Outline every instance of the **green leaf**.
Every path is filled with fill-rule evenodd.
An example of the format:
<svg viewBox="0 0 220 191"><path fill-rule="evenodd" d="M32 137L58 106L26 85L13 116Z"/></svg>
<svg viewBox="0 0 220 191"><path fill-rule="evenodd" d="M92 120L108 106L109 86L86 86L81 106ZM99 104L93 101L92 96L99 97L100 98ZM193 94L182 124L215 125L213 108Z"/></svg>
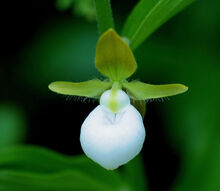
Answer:
<svg viewBox="0 0 220 191"><path fill-rule="evenodd" d="M137 156L132 160L124 166L123 170L123 176L125 180L132 189L133 187L133 190L143 191L147 191L148 190L147 183L147 178L145 174L145 170L143 165L143 161L141 156L140 154Z"/></svg>
<svg viewBox="0 0 220 191"><path fill-rule="evenodd" d="M95 21L96 19L96 13L94 4L93 0L74 0L74 5L73 10L77 16L85 17L87 20L88 21Z"/></svg>
<svg viewBox="0 0 220 191"><path fill-rule="evenodd" d="M113 18L112 15L111 9L110 0L95 0L94 3L95 1L96 10L97 20L99 28L99 30L101 34L103 33L110 28L114 28Z"/></svg>
<svg viewBox="0 0 220 191"><path fill-rule="evenodd" d="M95 21L96 17L95 9L93 0L56 0L56 5L57 9L61 11L65 11L69 9L72 9L72 13L76 15L76 16L83 17L89 21Z"/></svg>
<svg viewBox="0 0 220 191"><path fill-rule="evenodd" d="M122 36L123 36L127 37L130 41L130 47L133 49L137 48L146 38L150 36L153 32L170 18L187 6L193 2L195 1L193 0L141 0L137 5L129 16L127 20L123 29Z"/></svg>
<svg viewBox="0 0 220 191"><path fill-rule="evenodd" d="M8 171L4 171L0 170L0 191L10 190L11 191L28 191L32 190L32 191L36 190L36 191L40 190L44 191L51 190L55 191L66 190L72 191L73 190L85 191L88 190L96 191L96 190L100 191L105 190L111 190L104 186L100 184L101 185L98 184L94 181L86 177L79 171L68 171L59 173L49 174L35 174L24 172Z"/></svg>
<svg viewBox="0 0 220 191"><path fill-rule="evenodd" d="M159 98L171 96L183 93L188 90L188 87L184 86L186 85L178 84L159 85L154 85L148 84L141 82L137 81L133 81L131 82L125 82L122 84L123 86L133 98L137 100L143 100L155 98Z"/></svg>
<svg viewBox="0 0 220 191"><path fill-rule="evenodd" d="M110 171L110 172L99 166L86 157L85 156L69 157L53 152L49 150L34 146L19 146L1 149L0 150L0 191L7 190L54 190L98 190L102 191L103 190L117 190L120 185L121 181L119 175L116 171Z"/></svg>
<svg viewBox="0 0 220 191"><path fill-rule="evenodd" d="M1 103L0 106L0 147L3 147L15 144L20 142L23 141L23 140L25 136L26 124L26 120L23 112L22 109L13 104L9 103Z"/></svg>
<svg viewBox="0 0 220 191"><path fill-rule="evenodd" d="M45 149L35 146L16 146L12 147L8 147L0 149L0 169L14 170L30 172L35 173L49 173L56 172L69 169L74 167L74 163L78 160L77 159L73 162L66 157L58 154L47 149Z"/></svg>
<svg viewBox="0 0 220 191"><path fill-rule="evenodd" d="M130 48L129 47L120 37L113 29L110 29L102 35L98 41L96 49L96 56L95 60L96 68L97 68L99 72L108 77L114 81L120 81L125 79L132 75L135 71L137 67L137 65L133 54Z"/></svg>
<svg viewBox="0 0 220 191"><path fill-rule="evenodd" d="M103 81L97 80L99 79L93 79L95 80L91 80L83 82L76 82L78 83L71 82L67 82L61 81L53 82L49 85L49 89L54 92L61 94L67 95L82 96L88 97L91 98L98 98L105 90L110 88L111 86L111 82Z"/></svg>
<svg viewBox="0 0 220 191"><path fill-rule="evenodd" d="M56 5L57 9L62 10L60 11L64 11L73 6L73 1L75 0L56 0Z"/></svg>

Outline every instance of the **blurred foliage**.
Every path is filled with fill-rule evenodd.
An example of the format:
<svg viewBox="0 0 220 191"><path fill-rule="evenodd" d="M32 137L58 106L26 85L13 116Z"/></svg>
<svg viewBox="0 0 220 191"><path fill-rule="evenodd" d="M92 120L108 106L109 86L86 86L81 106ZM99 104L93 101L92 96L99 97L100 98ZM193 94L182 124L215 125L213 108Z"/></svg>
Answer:
<svg viewBox="0 0 220 191"><path fill-rule="evenodd" d="M147 191L148 189L146 175L144 170L143 161L141 155L139 155L125 165L122 173L122 177L125 182L129 185L130 189L128 187L128 190L132 190L137 191L135 190L142 191Z"/></svg>
<svg viewBox="0 0 220 191"><path fill-rule="evenodd" d="M56 0L56 5L57 9L61 11L65 11L72 8L73 14L77 15L79 17L83 17L87 19L85 20L91 21L95 21L96 17L96 14L94 5L93 0Z"/></svg>
<svg viewBox="0 0 220 191"><path fill-rule="evenodd" d="M194 1L195 0L170 0L166 1L162 0L141 0L135 7L131 14L129 16L125 24L122 35L126 37L130 40L130 45L131 49L135 49L151 34L160 26L172 17Z"/></svg>
<svg viewBox="0 0 220 191"><path fill-rule="evenodd" d="M20 79L24 78L23 84L25 84L35 91L48 92L48 84L53 81L73 81L77 82L95 78L100 76L94 66L94 60L96 41L98 37L96 26L89 24L84 21L75 21L64 18L60 20L49 21L36 35L34 39L21 53L19 57L20 63L18 70L20 70Z"/></svg>
<svg viewBox="0 0 220 191"><path fill-rule="evenodd" d="M34 146L18 146L16 147L11 147L0 149L0 190L5 191L5 190L16 191L23 190L21 191L38 190L75 190L84 191L88 190L95 191L108 191L133 190L131 186L125 182L119 172L115 171L109 171L101 167L93 162L84 155L82 156L69 157L53 152L49 150ZM138 180L142 180L142 173L143 167L134 165L137 163L140 165L138 156L129 166L128 171L132 172L127 173L131 179L134 179L130 177L141 178ZM144 184L142 188L147 188Z"/></svg>
<svg viewBox="0 0 220 191"><path fill-rule="evenodd" d="M24 138L26 127L26 123L23 111L18 107L11 103L0 103L0 147L3 147L16 144L21 142Z"/></svg>

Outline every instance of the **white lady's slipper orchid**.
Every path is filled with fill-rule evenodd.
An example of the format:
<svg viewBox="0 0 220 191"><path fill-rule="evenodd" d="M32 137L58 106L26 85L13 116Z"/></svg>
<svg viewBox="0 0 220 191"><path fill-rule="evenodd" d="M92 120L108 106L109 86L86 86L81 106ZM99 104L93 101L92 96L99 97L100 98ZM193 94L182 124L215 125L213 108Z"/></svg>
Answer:
<svg viewBox="0 0 220 191"><path fill-rule="evenodd" d="M126 163L136 156L142 148L144 142L145 136L145 131L143 121L141 116L137 110L131 105L130 106L129 98L126 93L121 90L117 90L116 92L113 92L113 98L111 97L112 93L112 90L106 90L102 95L100 101L101 105L97 106L87 117L82 125L80 139L83 150L87 156L105 168L113 170ZM118 112L111 112L111 107L109 103L113 99L114 104L117 105Z"/></svg>
<svg viewBox="0 0 220 191"><path fill-rule="evenodd" d="M166 97L176 95L185 92L189 88L181 84L155 85L145 83L138 81L134 81L128 82L126 79L130 77L135 71L137 67L136 61L132 51L127 43L112 29L109 29L101 35L97 43L95 61L95 65L99 72L109 79L103 81L96 79L80 82L70 82L60 81L54 82L49 85L49 89L57 93L65 95L84 96L82 97L96 98L100 97L100 105L98 106L91 112L82 125L80 139L82 147L87 156L107 169L114 169L121 165L126 163L137 155L141 150L145 137L145 131L142 118L138 111L130 104L130 100L127 94L121 90L122 88L126 90L134 101L135 105L144 117L146 104L145 100L149 99Z"/></svg>

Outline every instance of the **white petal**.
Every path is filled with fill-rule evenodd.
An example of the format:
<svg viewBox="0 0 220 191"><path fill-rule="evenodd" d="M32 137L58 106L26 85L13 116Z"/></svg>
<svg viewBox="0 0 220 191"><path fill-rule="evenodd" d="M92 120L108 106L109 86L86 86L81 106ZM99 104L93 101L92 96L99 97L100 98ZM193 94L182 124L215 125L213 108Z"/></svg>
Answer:
<svg viewBox="0 0 220 191"><path fill-rule="evenodd" d="M107 169L114 169L126 163L137 155L140 151L143 145L145 137L145 131L141 115L139 113L132 105L127 106L124 110L125 111L115 114L106 111L103 106L99 105L91 112L82 125L80 139L82 148L87 156L102 166Z"/></svg>

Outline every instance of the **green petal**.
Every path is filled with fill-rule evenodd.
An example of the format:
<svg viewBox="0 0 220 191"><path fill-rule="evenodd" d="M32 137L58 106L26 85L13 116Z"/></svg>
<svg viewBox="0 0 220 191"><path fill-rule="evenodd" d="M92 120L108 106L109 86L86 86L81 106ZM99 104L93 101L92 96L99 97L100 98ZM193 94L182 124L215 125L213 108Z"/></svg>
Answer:
<svg viewBox="0 0 220 191"><path fill-rule="evenodd" d="M49 89L54 92L61 94L67 95L82 96L88 97L91 98L96 98L100 96L105 90L111 88L111 82L107 82L98 80L99 79L93 79L95 80L91 80L83 82L79 82L75 83L73 82L69 82L61 81L53 82L49 85Z"/></svg>
<svg viewBox="0 0 220 191"><path fill-rule="evenodd" d="M130 48L129 47L120 37L113 29L110 29L102 35L99 39L97 44L96 53L95 63L97 68L99 72L108 77L114 81L120 81L125 79L132 75L135 71L137 67L137 65L133 54Z"/></svg>
<svg viewBox="0 0 220 191"><path fill-rule="evenodd" d="M141 82L137 81L133 81L131 82L125 82L124 81L123 86L131 96L132 97L137 100L143 100L155 98L159 98L171 96L179 94L187 91L189 89L185 85L179 84L157 85L154 85L148 84Z"/></svg>

